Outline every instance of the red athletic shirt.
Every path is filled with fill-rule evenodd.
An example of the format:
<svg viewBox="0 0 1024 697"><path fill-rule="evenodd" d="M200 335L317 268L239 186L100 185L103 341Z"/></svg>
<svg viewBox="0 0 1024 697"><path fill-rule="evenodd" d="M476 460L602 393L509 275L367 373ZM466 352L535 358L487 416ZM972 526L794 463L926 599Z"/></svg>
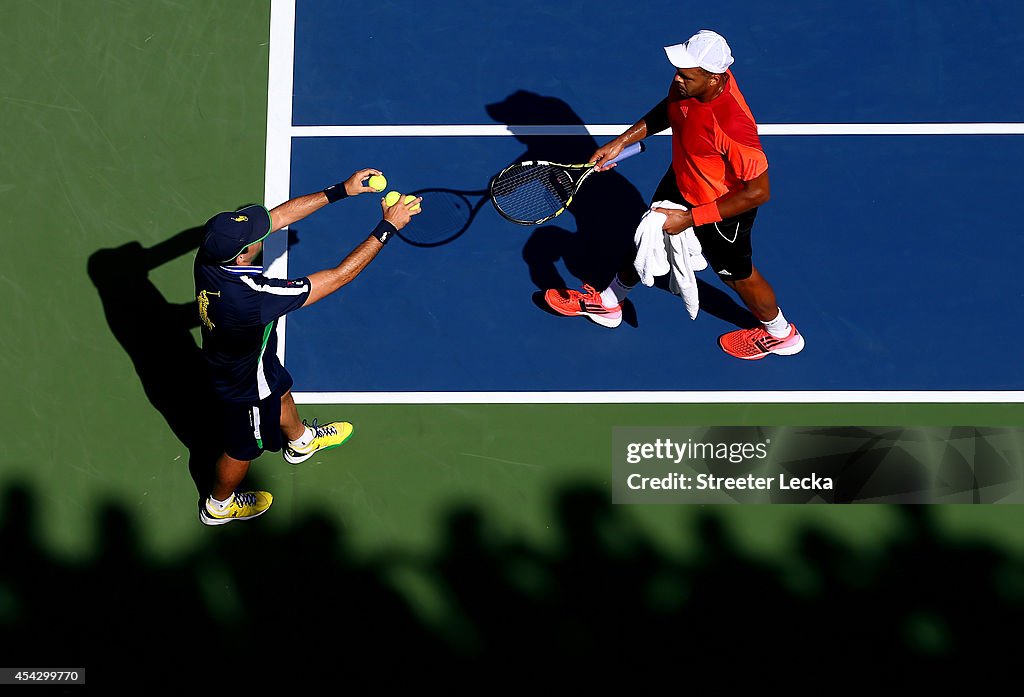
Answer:
<svg viewBox="0 0 1024 697"><path fill-rule="evenodd" d="M709 102L703 103L694 98L679 98L673 88L667 105L673 143L673 168L677 184L683 197L694 206L694 222L699 225L721 220L716 206L706 206L731 191L741 188L742 182L752 180L767 170L768 163L758 136L756 123L730 71L724 92Z"/></svg>

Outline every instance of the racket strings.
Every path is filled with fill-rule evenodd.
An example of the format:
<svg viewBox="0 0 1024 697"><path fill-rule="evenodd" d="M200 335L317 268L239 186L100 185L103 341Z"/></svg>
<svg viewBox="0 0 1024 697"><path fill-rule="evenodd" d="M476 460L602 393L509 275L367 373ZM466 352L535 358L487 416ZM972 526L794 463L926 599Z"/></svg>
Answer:
<svg viewBox="0 0 1024 697"><path fill-rule="evenodd" d="M540 221L553 215L563 208L574 194L575 181L565 169L546 164L544 165L516 165L503 172L495 182L492 188L492 198L499 208L508 216L519 221L528 222Z"/></svg>

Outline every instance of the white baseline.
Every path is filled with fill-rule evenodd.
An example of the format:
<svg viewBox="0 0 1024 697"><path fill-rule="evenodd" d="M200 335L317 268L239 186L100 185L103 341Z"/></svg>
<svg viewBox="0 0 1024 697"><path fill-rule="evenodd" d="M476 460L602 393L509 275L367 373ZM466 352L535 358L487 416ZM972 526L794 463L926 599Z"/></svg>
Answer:
<svg viewBox="0 0 1024 697"><path fill-rule="evenodd" d="M927 403L931 404L996 403L1024 403L1024 391L886 391L882 392L866 391L578 391L544 392L292 392L295 402L305 404L486 404L495 403L518 404L652 404L675 403L681 404L738 403L847 403Z"/></svg>
<svg viewBox="0 0 1024 697"><path fill-rule="evenodd" d="M570 135L617 136L629 128L630 124L606 125L533 125L466 124L462 125L354 125L290 126L291 137L360 137L517 136L566 136ZM820 124L759 124L758 131L761 136L795 136L908 135L1024 135L1024 123L842 123ZM671 134L666 130L655 135L666 136Z"/></svg>

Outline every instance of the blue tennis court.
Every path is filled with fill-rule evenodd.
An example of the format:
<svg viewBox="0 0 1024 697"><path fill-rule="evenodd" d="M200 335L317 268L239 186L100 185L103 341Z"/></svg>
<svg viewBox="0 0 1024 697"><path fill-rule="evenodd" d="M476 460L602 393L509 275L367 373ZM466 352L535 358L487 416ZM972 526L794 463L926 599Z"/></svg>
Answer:
<svg viewBox="0 0 1024 697"><path fill-rule="evenodd" d="M548 287L608 282L657 183L670 163L668 138L649 138L649 152L589 181L569 213L535 229L511 225L485 203L466 232L448 244L424 249L395 240L363 275L336 296L288 318L286 362L300 392L791 391L1014 391L1024 389L1024 376L1014 347L1024 338L1017 305L1015 225L989 213L992 203L1015 199L1011 165L1024 155L1024 139L1011 128L1005 134L855 135L774 135L764 127L791 124L958 124L1014 122L1024 111L1024 98L999 77L1024 69L1024 38L1006 30L1024 16L1018 5L912 2L820 3L787 13L745 1L688 15L676 3L652 2L631 9L602 3L570 3L554 15L541 6L518 1L466 12L460 3L438 2L426 9L404 0L371 7L308 1L297 5L290 193L309 193L366 165L383 169L392 187L407 192L435 186L478 193L503 166L520 158L578 162L661 99L673 74L661 46L684 40L698 28L715 28L727 37L737 58L733 71L762 128L762 141L769 158L773 197L760 211L753 235L755 262L773 285L783 310L808 339L801 355L746 364L720 352L715 338L752 320L710 270L700 273L702 312L691 322L679 298L660 288L635 289L623 325L611 331L579 318L556 317L537 305L537 292ZM329 208L294 226L287 273L295 277L337 264L379 217L378 198L368 195ZM473 126L458 136L405 126ZM368 126L356 135L330 128ZM508 126L506 135L489 135L495 126ZM430 14L427 23L402 18Z"/></svg>

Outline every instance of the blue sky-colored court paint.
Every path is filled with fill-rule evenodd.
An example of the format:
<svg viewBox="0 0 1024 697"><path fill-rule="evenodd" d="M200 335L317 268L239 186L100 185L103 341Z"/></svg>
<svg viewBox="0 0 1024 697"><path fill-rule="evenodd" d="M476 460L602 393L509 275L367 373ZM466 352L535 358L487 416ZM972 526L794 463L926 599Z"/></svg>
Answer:
<svg viewBox="0 0 1024 697"><path fill-rule="evenodd" d="M300 392L691 390L768 391L1021 390L1024 383L1019 361L1021 289L1014 281L1018 242L1014 221L991 215L991 202L1016 200L1011 166L1024 156L1024 139L1018 136L764 136L774 197L761 209L754 231L755 262L775 288L783 309L807 337L807 349L800 356L745 363L721 353L715 338L750 319L710 270L700 274L703 310L690 322L680 299L659 288L634 290L626 323L614 330L547 313L534 302L543 287L607 282L671 156L667 137L649 138L650 151L588 181L571 212L538 229L511 225L485 205L466 232L447 245L419 249L396 239L363 275L337 295L289 317L286 362ZM664 94L672 74L661 48L703 27L718 28L733 44L738 81L760 123L1012 122L1024 113L1021 92L1003 88L1001 75L1024 69L1021 37L1001 29L1024 12L1004 2L965 11L954 3L821 3L790 16L749 2L688 17L674 3L654 2L633 10L599 3L568 3L573 21L554 21L531 3L508 3L469 14L450 1L431 5L429 23L393 21L412 12L413 2L367 7L303 1L297 11L293 124L298 126L436 124L625 124L633 121ZM479 191L502 167L520 158L583 161L606 136L392 136L385 132L367 137L294 137L290 195L313 192L365 165L384 169L391 187L407 192L430 186ZM379 197L367 195L331 207L296 225L288 275L299 276L337 263L379 219ZM988 55L1001 69L988 70L979 56L953 51L967 31L989 34ZM350 46L370 47L365 61L353 67ZM608 36L612 16L619 34Z"/></svg>

